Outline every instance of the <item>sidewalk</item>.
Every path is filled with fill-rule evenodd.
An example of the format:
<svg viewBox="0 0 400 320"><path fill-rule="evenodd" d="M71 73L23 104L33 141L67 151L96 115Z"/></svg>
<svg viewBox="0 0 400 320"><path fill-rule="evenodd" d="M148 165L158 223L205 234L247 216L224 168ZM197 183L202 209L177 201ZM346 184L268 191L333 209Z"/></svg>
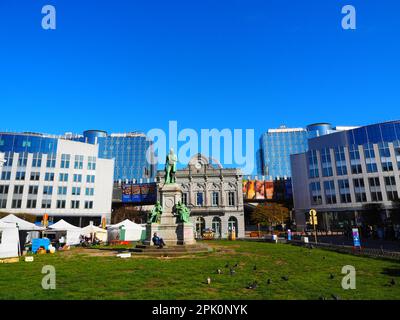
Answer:
<svg viewBox="0 0 400 320"><path fill-rule="evenodd" d="M361 246L365 248L378 249L382 249L391 251L400 252L400 241L396 241L380 240L365 239L361 238ZM338 245L344 245L353 246L353 240L345 237L346 236L318 236L318 242L326 243L330 244L330 243Z"/></svg>

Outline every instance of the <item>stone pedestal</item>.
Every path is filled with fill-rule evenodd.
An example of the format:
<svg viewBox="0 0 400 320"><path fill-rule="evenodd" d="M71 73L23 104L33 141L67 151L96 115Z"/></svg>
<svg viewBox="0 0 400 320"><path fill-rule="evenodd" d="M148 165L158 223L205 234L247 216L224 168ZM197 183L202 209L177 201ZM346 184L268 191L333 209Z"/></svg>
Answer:
<svg viewBox="0 0 400 320"><path fill-rule="evenodd" d="M174 207L182 198L182 192L180 186L177 184L166 184L159 190L160 194L160 201L164 211L162 214L160 223L148 223L146 227L146 238L145 245L153 245L151 240L155 231L159 237L163 239L167 246L170 245L191 245L196 243L194 236L193 225L194 224L177 222L177 217L174 216L173 211Z"/></svg>

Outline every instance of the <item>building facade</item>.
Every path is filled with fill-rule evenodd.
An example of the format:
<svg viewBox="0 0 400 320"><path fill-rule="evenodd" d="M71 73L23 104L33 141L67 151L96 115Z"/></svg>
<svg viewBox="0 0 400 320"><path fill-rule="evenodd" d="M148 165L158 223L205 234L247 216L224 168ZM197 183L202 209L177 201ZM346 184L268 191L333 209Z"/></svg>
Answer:
<svg viewBox="0 0 400 320"><path fill-rule="evenodd" d="M310 139L308 145L309 151L291 156L292 179L296 220L298 227L302 228L306 226L307 212L312 208L317 209L320 221L319 227L326 230L339 229L346 225L362 225L364 221L361 216L369 204L378 204L384 210L376 213L383 222L390 217L399 197L400 187L400 121L392 121L357 128L350 130Z"/></svg>
<svg viewBox="0 0 400 320"><path fill-rule="evenodd" d="M191 221L196 227L196 231L199 236L207 228L212 228L217 238L227 238L230 230L235 230L237 237L243 238L245 234L242 181L242 174L240 169L221 168L221 165L213 164L210 160L199 153L191 159L185 169L178 170L176 175L178 184L180 184L183 193L182 200L191 210ZM157 181L160 188L164 183L165 171L159 171L157 175Z"/></svg>
<svg viewBox="0 0 400 320"><path fill-rule="evenodd" d="M258 174L267 177L268 180L273 180L279 178L287 178L291 177L290 155L299 153L306 152L308 148L308 139L332 133L338 131L350 129L352 127L339 127L333 128L331 124L327 123L318 123L309 125L305 128L287 128L283 126L278 129L270 129L260 137L260 148L257 154Z"/></svg>
<svg viewBox="0 0 400 320"><path fill-rule="evenodd" d="M92 144L98 144L99 152L99 158L110 159L115 159L114 177L114 181L118 183L136 182L138 183L154 181L156 173L156 168L154 163L153 142L143 133L139 132L123 133L119 134L117 133L107 134L107 132L99 130L86 130L78 140Z"/></svg>
<svg viewBox="0 0 400 320"><path fill-rule="evenodd" d="M23 213L35 215L40 219L44 214L48 214L50 218L58 220L61 218L78 223L96 218L100 221L102 216L111 217L111 204L113 181L114 161L98 158L98 145L73 141L58 137L32 133L0 133L0 155L3 164L0 170L0 211L14 214Z"/></svg>

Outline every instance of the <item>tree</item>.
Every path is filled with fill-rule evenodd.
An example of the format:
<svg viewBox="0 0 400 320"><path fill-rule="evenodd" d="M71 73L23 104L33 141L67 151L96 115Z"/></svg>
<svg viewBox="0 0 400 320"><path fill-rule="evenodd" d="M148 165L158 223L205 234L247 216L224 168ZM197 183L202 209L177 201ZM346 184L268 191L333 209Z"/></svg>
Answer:
<svg viewBox="0 0 400 320"><path fill-rule="evenodd" d="M273 226L279 224L284 225L289 217L289 209L282 204L276 203L264 203L258 205L251 215L251 219L254 223L259 224L263 226L267 226L271 227L271 231Z"/></svg>

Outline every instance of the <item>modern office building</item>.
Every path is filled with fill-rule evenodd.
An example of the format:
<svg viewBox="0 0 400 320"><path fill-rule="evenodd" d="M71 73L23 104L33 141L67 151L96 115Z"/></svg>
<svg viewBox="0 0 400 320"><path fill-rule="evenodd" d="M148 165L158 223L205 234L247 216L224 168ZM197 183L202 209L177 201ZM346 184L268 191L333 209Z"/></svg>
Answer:
<svg viewBox="0 0 400 320"><path fill-rule="evenodd" d="M191 158L186 168L177 171L176 175L177 179L177 183L181 186L183 192L182 197L182 201L191 209L191 222L195 225L197 234L201 234L207 228L213 228L216 237L227 238L229 231L235 229L237 237L243 238L245 234L243 197L242 182L242 174L240 169L228 168L224 168L219 164L212 163L211 159L199 154ZM165 171L158 171L157 178L158 184L158 188L164 184Z"/></svg>
<svg viewBox="0 0 400 320"><path fill-rule="evenodd" d="M308 146L309 151L291 156L292 179L296 220L298 228L305 228L308 211L312 208L317 210L319 218L319 228L329 230L343 227L343 225L361 225L366 222L362 216L370 204L379 204L382 210L376 213L382 222L391 217L392 209L396 208L396 201L399 197L400 187L400 121L390 121L366 126L309 139Z"/></svg>
<svg viewBox="0 0 400 320"><path fill-rule="evenodd" d="M307 151L308 145L308 139L344 130L350 129L353 127L338 127L334 128L330 123L318 123L309 125L305 128L286 128L284 125L277 129L270 129L260 137L260 148L257 154L258 172L259 175L266 176L268 180L273 180L279 178L287 178L291 177L290 159L290 155Z"/></svg>
<svg viewBox="0 0 400 320"><path fill-rule="evenodd" d="M154 163L153 142L147 138L145 134L140 132L123 133L119 134L117 133L107 134L107 132L99 130L86 130L78 140L93 144L98 144L99 154L99 158L111 159L115 159L114 178L114 182L138 182L136 183L154 181L156 172L156 168ZM149 156L150 162L148 160L147 155Z"/></svg>
<svg viewBox="0 0 400 320"><path fill-rule="evenodd" d="M90 219L100 222L101 216L106 216L109 221L111 214L111 205L113 182L114 160L98 158L98 145L69 140L61 137L32 133L0 133L0 156L1 160L0 177L0 212L17 214L22 213L36 215L39 221L44 214L48 214L51 219L58 220L62 218L76 224L88 224Z"/></svg>

